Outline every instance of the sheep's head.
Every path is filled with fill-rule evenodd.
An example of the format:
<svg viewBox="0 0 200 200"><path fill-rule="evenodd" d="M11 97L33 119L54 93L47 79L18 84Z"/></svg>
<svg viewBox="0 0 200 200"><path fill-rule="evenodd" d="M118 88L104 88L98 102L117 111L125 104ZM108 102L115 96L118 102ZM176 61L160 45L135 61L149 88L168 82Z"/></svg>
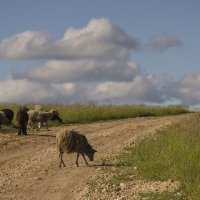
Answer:
<svg viewBox="0 0 200 200"><path fill-rule="evenodd" d="M26 106L22 106L24 107L21 107L21 110L28 112L29 110Z"/></svg>
<svg viewBox="0 0 200 200"><path fill-rule="evenodd" d="M90 160L91 161L93 161L95 152L97 152L95 149L94 150L90 144L88 144L84 152L88 157Z"/></svg>
<svg viewBox="0 0 200 200"><path fill-rule="evenodd" d="M48 111L53 114L52 115L52 116L59 115L57 110L53 110L55 109Z"/></svg>
<svg viewBox="0 0 200 200"><path fill-rule="evenodd" d="M50 113L51 111L52 115L51 119L52 121L57 120L61 123L63 123L62 119L59 117L59 114L57 110L51 110Z"/></svg>

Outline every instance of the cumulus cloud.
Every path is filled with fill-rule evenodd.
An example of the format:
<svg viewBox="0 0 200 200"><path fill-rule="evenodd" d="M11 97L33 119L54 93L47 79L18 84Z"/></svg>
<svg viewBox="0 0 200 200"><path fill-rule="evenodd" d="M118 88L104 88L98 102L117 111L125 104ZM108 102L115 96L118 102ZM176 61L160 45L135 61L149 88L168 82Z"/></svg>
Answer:
<svg viewBox="0 0 200 200"><path fill-rule="evenodd" d="M130 35L118 26L114 25L107 19L102 18L92 20L84 27L80 29L70 28L65 32L63 38L54 41L51 36L44 32L40 32L28 31L3 40L0 44L0 57L6 58L25 59L46 59L44 62L37 66L29 68L20 72L13 73L11 77L1 82L0 85L5 90L0 91L0 102L58 102L63 103L86 102L92 101L100 103L114 102L123 103L123 99L127 98L132 102L141 100L145 102L146 96L150 102L157 98L160 102L160 95L152 95L156 93L156 79L145 74L137 63L130 61L129 56L130 52L138 48L139 42L136 38ZM151 95L148 95L151 90Z"/></svg>
<svg viewBox="0 0 200 200"><path fill-rule="evenodd" d="M20 33L13 36L9 38L4 39L0 44L0 56L1 58L14 59L18 59L41 58L44 56L44 52L48 52L52 50L54 46L54 45L49 34L44 32L29 31L25 31L27 32ZM46 54L46 56L50 56L48 55Z"/></svg>
<svg viewBox="0 0 200 200"><path fill-rule="evenodd" d="M63 37L57 40L53 39L51 35L45 32L27 31L5 39L0 42L0 57L7 59L45 59L39 65L29 68L20 72L14 73L4 80L0 81L0 88L4 88L0 92L0 102L29 103L81 103L92 102L103 103L164 103L171 99L179 99L182 103L190 105L199 104L200 100L200 72L186 76L175 82L168 82L159 75L155 76L144 72L136 62L130 60L129 53L139 47L139 40L130 35L118 26L114 25L107 19L102 18L92 20L84 27L80 29L70 28L65 32ZM169 48L179 46L183 43L177 37L165 36L159 36L151 39L147 46L151 50L163 51Z"/></svg>
<svg viewBox="0 0 200 200"><path fill-rule="evenodd" d="M177 37L175 36L159 35L160 36L155 36L151 38L149 42L145 45L145 49L148 50L161 52L167 50L171 48L178 47L182 45L182 41Z"/></svg>
<svg viewBox="0 0 200 200"><path fill-rule="evenodd" d="M174 99L178 100L183 104L187 105L191 105L195 106L196 105L200 105L200 71L198 71L192 74L189 74L181 78L177 81L171 82L167 84L166 84L164 88L169 99Z"/></svg>
<svg viewBox="0 0 200 200"><path fill-rule="evenodd" d="M44 64L17 74L14 74L13 77L17 79L25 78L37 81L60 83L69 82L81 82L86 81L84 82L101 81L132 81L135 76L137 75L139 67L137 63L131 62L128 63L125 58L113 60L111 57L110 60L88 59L75 60L67 61L59 60L49 61Z"/></svg>
<svg viewBox="0 0 200 200"><path fill-rule="evenodd" d="M158 82L159 83L160 79L159 77L148 75L142 74L138 74L138 75L133 81L129 82L106 82L98 84L93 91L89 94L90 98L94 100L95 102L97 101L101 102L103 101L109 103L120 103L125 102L123 103L154 102L163 102L162 95L158 88L157 87Z"/></svg>
<svg viewBox="0 0 200 200"><path fill-rule="evenodd" d="M86 26L81 29L69 28L64 34L63 38L55 40L49 34L44 32L28 31L18 34L9 38L4 39L0 44L0 58L19 59L42 59L40 58L49 59L72 59L102 57L118 57L122 56L127 55L129 50L134 50L138 47L139 43L138 39L132 36L127 33L122 29L116 25L112 24L110 20L103 18L99 19L92 19Z"/></svg>
<svg viewBox="0 0 200 200"><path fill-rule="evenodd" d="M79 102L84 103L90 102L92 101L98 103L128 103L163 102L162 98L157 87L159 81L159 77L155 77L141 73L138 70L138 75L130 82L123 81L119 82L109 81L101 82L103 81L95 82L76 82L54 83L45 83L36 81L32 81L27 79L17 79L10 78L1 82L0 83L0 87L5 89L0 91L0 102L10 102L19 103L21 102L38 103L44 102L49 103L75 103Z"/></svg>
<svg viewBox="0 0 200 200"><path fill-rule="evenodd" d="M12 102L16 103L23 102L30 102L41 101L41 103L44 99L47 100L48 98L52 98L54 96L49 88L49 87L50 86L35 82L31 82L25 79L15 80L14 80L11 78L8 79L0 82L0 87L4 89L0 91L0 101L3 102Z"/></svg>

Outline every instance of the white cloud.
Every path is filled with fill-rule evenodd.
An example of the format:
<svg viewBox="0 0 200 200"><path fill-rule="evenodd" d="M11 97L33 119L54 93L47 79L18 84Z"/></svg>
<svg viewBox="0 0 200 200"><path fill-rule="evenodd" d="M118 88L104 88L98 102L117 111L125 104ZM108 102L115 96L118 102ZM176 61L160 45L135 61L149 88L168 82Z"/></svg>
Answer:
<svg viewBox="0 0 200 200"><path fill-rule="evenodd" d="M0 102L59 102L66 103L81 102L96 101L100 103L110 102L114 102L127 97L131 91L136 89L138 78L143 73L138 64L129 60L129 55L131 50L135 50L139 44L138 40L117 26L112 24L109 20L103 18L99 19L94 19L89 22L86 27L79 29L71 28L67 30L62 38L54 41L47 33L41 32L36 32L28 31L6 39L0 43L0 57L8 58L29 59L39 59L44 58L48 60L42 64L14 74L9 78L0 83L0 87L5 89L0 92ZM143 83L142 89L146 83L149 88L151 82ZM100 92L102 87L106 87L106 91ZM138 99L142 98L142 91L137 90L141 95ZM113 89L118 94L114 95Z"/></svg>
<svg viewBox="0 0 200 200"><path fill-rule="evenodd" d="M198 71L192 74L189 74L181 78L177 81L166 84L165 88L164 88L169 99L175 99L179 100L182 104L189 105L200 105L200 71Z"/></svg>
<svg viewBox="0 0 200 200"><path fill-rule="evenodd" d="M200 72L188 75L175 82L167 82L163 77L151 75L144 72L136 62L129 60L129 55L131 51L137 49L139 43L137 39L131 36L119 27L113 24L108 20L103 18L101 19L94 19L89 22L86 27L79 29L71 28L67 30L62 38L54 41L48 33L42 32L27 31L6 39L0 42L0 57L10 59L46 59L45 62L39 65L14 74L0 82L0 88L4 88L0 92L0 102L11 102L18 103L22 102L37 103L72 103L81 102L83 103L92 101L100 103L164 103L172 99L176 99L185 104L190 105L197 105L200 101ZM183 43L177 37L167 36L159 36L151 39L146 47L152 50L163 51L173 47L179 46Z"/></svg>
<svg viewBox="0 0 200 200"><path fill-rule="evenodd" d="M11 78L5 80L0 83L0 87L5 89L0 91L0 102L10 102L19 103L21 102L38 103L44 102L49 103L75 103L79 102L84 103L93 101L99 103L121 103L152 102L158 102L162 101L161 96L157 89L157 85L159 81L158 77L153 77L149 75L142 74L138 74L132 81L128 82L123 81L123 82L106 81L104 82L76 82L54 83L47 83L32 81L25 79L21 79L15 80Z"/></svg>
<svg viewBox="0 0 200 200"><path fill-rule="evenodd" d="M84 103L88 102L107 103L113 104L118 103L152 103L179 102L186 105L192 106L199 105L200 99L200 71L187 75L176 81L166 81L163 77L150 75L143 72L140 67L132 63L128 64L133 67L135 71L134 78L130 81L111 81L107 80L103 81L87 81L81 82L77 81L71 82L66 81L57 83L49 81L45 82L32 80L23 78L19 79L8 78L5 80L0 82L0 88L4 88L0 92L0 102L11 102L18 103L22 102L39 103L43 102L54 103L56 102L61 103Z"/></svg>
<svg viewBox="0 0 200 200"><path fill-rule="evenodd" d="M6 80L1 82L0 83L0 87L4 89L0 91L0 101L3 102L12 102L16 103L23 102L30 102L41 101L45 99L52 98L54 94L51 93L51 91L48 86L40 83L35 82L31 82L25 79L18 80L14 80L10 78Z"/></svg>
<svg viewBox="0 0 200 200"><path fill-rule="evenodd" d="M112 57L110 60L92 59L86 59L66 61L61 60L49 61L46 63L37 67L30 69L17 74L13 75L16 79L26 78L37 81L49 82L54 83L75 82L79 82L86 81L84 82L101 81L132 81L137 74L140 69L137 63L131 62L127 62L126 58L113 60Z"/></svg>
<svg viewBox="0 0 200 200"><path fill-rule="evenodd" d="M89 95L92 100L96 102L100 102L105 101L103 102L120 103L126 103L147 102L161 102L163 101L162 96L159 91L157 87L157 85L160 81L159 77L152 76L143 74L138 74L136 78L133 81L129 82L106 82L98 84L95 88Z"/></svg>
<svg viewBox="0 0 200 200"><path fill-rule="evenodd" d="M97 57L101 58L104 57L104 58L112 56L116 58L122 56L127 56L129 50L134 50L138 47L139 43L137 39L127 33L119 27L113 24L107 19L103 18L99 19L93 19L89 22L87 26L81 29L69 28L64 34L63 38L57 40L53 40L50 35L44 32L28 31L18 34L9 38L4 39L0 44L0 57L4 58L15 59L42 59L40 58L49 59L68 59L91 58Z"/></svg>
<svg viewBox="0 0 200 200"><path fill-rule="evenodd" d="M161 52L167 50L171 48L177 47L182 45L182 42L178 37L174 36L160 35L159 36L155 36L151 38L149 42L146 44L145 49L148 50L156 51Z"/></svg>
<svg viewBox="0 0 200 200"><path fill-rule="evenodd" d="M50 37L50 35L44 32L28 31L25 32L17 34L16 35L9 38L4 39L0 44L0 57L4 58L13 59L18 59L41 58L43 54L41 53L43 52L50 51L53 47L54 46Z"/></svg>
<svg viewBox="0 0 200 200"><path fill-rule="evenodd" d="M100 103L123 103L146 102L152 102L154 101L159 102L163 101L157 87L160 80L159 77L149 75L144 73L141 69L138 64L132 61L128 61L124 59L115 61L113 59L106 61L86 59L85 60L69 61L50 61L43 65L32 69L19 75L12 77L12 81L13 85L17 85L22 82L25 83L20 91L24 94L18 96L25 97L27 92L32 91L37 98L30 96L26 97L26 101L43 102L41 101L50 102L48 101L55 102L69 103L78 102L88 102L92 101ZM11 93L15 96L18 92L13 92ZM12 84L8 87L12 88Z"/></svg>

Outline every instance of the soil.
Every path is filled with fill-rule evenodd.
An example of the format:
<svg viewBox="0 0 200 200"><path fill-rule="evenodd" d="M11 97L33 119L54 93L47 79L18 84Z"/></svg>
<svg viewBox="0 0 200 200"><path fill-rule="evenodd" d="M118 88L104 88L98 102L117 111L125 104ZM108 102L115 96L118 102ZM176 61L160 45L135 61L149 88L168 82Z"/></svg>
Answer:
<svg viewBox="0 0 200 200"><path fill-rule="evenodd" d="M130 145L134 145L147 136L155 134L157 130L162 128L172 123L188 117L188 115L179 115L177 116L150 117L127 119L86 124L64 125L57 127L51 127L50 132L44 128L39 131L30 131L27 136L17 136L16 131L11 134L0 134L0 200L5 200L9 199L18 200L57 200L96 199L139 199L139 193L142 191L158 192L177 187L177 183L167 179L166 182L150 182L143 180L139 180L133 177L129 183L122 183L114 188L113 192L107 193L107 187L100 180L107 178L100 170L105 164L104 159L119 153L123 148ZM58 131L62 129L72 129L72 128L86 135L90 144L97 150L95 157L94 162L89 162L90 166L87 166L81 156L79 159L79 167L75 166L76 154L64 154L64 159L66 167L59 168L59 160L55 136ZM93 185L92 188L88 185L88 180L99 180L99 184Z"/></svg>

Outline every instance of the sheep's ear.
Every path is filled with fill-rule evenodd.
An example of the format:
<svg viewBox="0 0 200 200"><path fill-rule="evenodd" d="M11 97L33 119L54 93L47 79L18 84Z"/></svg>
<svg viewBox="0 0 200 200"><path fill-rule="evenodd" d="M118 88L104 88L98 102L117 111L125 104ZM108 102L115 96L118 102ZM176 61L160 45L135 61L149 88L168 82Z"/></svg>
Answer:
<svg viewBox="0 0 200 200"><path fill-rule="evenodd" d="M94 152L98 152L94 149L93 150Z"/></svg>

